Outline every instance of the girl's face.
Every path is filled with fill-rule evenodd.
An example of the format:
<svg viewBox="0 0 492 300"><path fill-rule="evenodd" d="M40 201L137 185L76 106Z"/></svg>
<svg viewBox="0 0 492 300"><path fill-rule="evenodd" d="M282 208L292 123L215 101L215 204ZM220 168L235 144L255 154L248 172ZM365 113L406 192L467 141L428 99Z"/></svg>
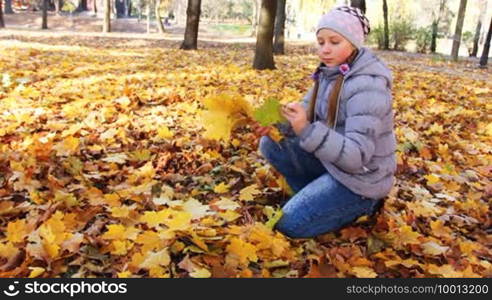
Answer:
<svg viewBox="0 0 492 300"><path fill-rule="evenodd" d="M355 49L355 47L346 39L341 35L334 31L329 29L322 29L317 33L318 51L318 55L320 59L326 66L331 67L337 66L345 62Z"/></svg>

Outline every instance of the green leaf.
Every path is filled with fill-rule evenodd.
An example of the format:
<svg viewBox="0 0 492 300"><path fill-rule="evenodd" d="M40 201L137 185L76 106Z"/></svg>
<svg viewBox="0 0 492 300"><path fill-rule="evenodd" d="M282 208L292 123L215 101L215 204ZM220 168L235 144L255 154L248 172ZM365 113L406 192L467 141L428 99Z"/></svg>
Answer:
<svg viewBox="0 0 492 300"><path fill-rule="evenodd" d="M263 213L267 216L268 220L265 224L265 226L271 229L273 229L275 225L280 219L282 217L283 213L282 209L280 208L276 210L273 207L269 206L265 206L263 210Z"/></svg>
<svg viewBox="0 0 492 300"><path fill-rule="evenodd" d="M258 108L254 112L254 116L255 120L259 122L263 126L268 126L286 120L281 114L280 109L281 105L277 99L271 98L265 101L263 105Z"/></svg>

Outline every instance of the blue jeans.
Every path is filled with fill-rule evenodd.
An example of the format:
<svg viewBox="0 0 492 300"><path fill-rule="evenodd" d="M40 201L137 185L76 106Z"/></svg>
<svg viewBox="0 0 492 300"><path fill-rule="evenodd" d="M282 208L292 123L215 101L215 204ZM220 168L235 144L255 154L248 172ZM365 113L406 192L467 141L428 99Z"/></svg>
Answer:
<svg viewBox="0 0 492 300"><path fill-rule="evenodd" d="M296 194L282 207L283 215L276 225L276 229L293 238L310 238L328 232L336 230L350 223L360 216L366 214L370 215L378 208L381 201L365 198L351 191L333 177L313 154L307 152L300 148L298 137L285 138L278 144L265 135L260 141L259 147L262 154L272 166L284 176L287 182Z"/></svg>

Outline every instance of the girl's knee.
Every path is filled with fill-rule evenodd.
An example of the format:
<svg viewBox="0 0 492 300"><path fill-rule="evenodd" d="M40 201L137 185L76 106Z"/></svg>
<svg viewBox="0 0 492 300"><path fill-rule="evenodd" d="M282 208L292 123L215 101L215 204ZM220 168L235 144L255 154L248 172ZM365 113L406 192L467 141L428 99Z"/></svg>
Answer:
<svg viewBox="0 0 492 300"><path fill-rule="evenodd" d="M284 215L275 226L275 229L287 236L291 238L308 238L312 237L305 229L303 225L298 223L298 220L290 216L288 216Z"/></svg>
<svg viewBox="0 0 492 300"><path fill-rule="evenodd" d="M278 152L276 143L269 137L268 136L264 136L260 138L259 145L259 149L262 155L268 160L271 158L274 153Z"/></svg>

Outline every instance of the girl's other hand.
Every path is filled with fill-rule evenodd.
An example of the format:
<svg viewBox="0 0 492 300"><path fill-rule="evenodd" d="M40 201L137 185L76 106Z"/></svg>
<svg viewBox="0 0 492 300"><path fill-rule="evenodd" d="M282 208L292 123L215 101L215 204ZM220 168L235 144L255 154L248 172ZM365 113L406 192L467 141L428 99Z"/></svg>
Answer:
<svg viewBox="0 0 492 300"><path fill-rule="evenodd" d="M256 135L261 136L265 136L269 134L272 129L272 127L270 126L262 126L257 122L253 124L252 129L255 131Z"/></svg>

